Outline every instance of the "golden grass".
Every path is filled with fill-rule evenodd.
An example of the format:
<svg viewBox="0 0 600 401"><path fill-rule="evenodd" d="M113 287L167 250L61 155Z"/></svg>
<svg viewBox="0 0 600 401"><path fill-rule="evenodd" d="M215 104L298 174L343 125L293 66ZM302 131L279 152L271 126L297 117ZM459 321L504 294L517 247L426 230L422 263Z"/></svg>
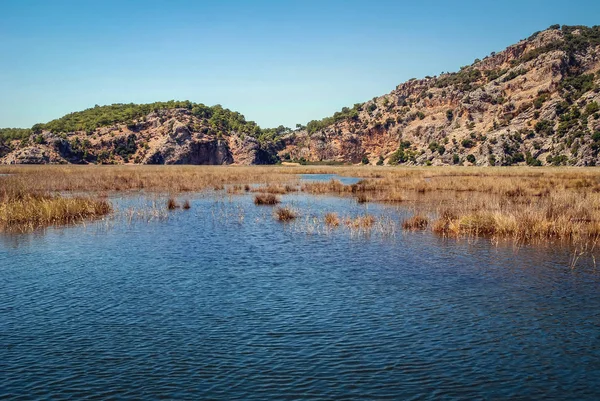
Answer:
<svg viewBox="0 0 600 401"><path fill-rule="evenodd" d="M275 195L271 193L266 193L268 194L257 194L254 199L254 203L257 205L275 205L279 203L280 203L280 199Z"/></svg>
<svg viewBox="0 0 600 401"><path fill-rule="evenodd" d="M324 217L325 224L330 227L336 227L340 225L340 220L337 214L338 213L329 212L331 213L327 213Z"/></svg>
<svg viewBox="0 0 600 401"><path fill-rule="evenodd" d="M111 207L107 200L100 199L94 199L87 197L68 197L44 195L29 193L23 193L18 196L10 196L5 193L0 199L0 231L28 231L47 226L77 223L85 219L101 217L111 212Z"/></svg>
<svg viewBox="0 0 600 401"><path fill-rule="evenodd" d="M298 213L288 207L278 207L275 211L275 216L277 220L285 222L293 220L297 218L298 217Z"/></svg>
<svg viewBox="0 0 600 401"><path fill-rule="evenodd" d="M372 227L376 220L374 216L366 214L368 215L353 217L355 218L348 218L344 219L344 223L348 228L355 229L368 229Z"/></svg>
<svg viewBox="0 0 600 401"><path fill-rule="evenodd" d="M429 221L427 217L420 215L416 215L404 221L402 225L403 229L408 230L424 230L428 227Z"/></svg>
<svg viewBox="0 0 600 401"><path fill-rule="evenodd" d="M433 231L448 236L487 236L495 238L510 238L520 241L546 240L593 241L600 235L600 168L462 167L388 167L364 166L128 166L0 166L0 174L12 174L0 177L0 187L20 187L27 193L57 194L63 192L105 193L111 191L142 191L176 194L181 192L228 188L229 193L240 193L253 191L275 195L298 190L312 194L329 194L354 198L358 201L402 203L409 207L415 207L427 214L438 217L428 225ZM298 173L332 174L360 177L363 181L353 185L344 185L338 181L307 183L299 184ZM422 227L414 221L407 226Z"/></svg>

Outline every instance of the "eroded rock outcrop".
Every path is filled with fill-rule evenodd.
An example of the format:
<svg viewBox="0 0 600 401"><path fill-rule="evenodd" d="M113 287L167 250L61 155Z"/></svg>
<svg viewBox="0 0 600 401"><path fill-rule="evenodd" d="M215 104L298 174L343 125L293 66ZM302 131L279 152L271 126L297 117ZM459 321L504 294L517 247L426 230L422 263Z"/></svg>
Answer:
<svg viewBox="0 0 600 401"><path fill-rule="evenodd" d="M309 123L307 128L284 137L285 148L278 152L282 159L317 161L331 160L356 163L366 158L373 164L475 164L479 165L546 164L593 165L600 164L600 139L598 106L600 101L600 28L570 27L554 27L461 69L456 73L411 80L398 86L388 94L343 110L329 119Z"/></svg>

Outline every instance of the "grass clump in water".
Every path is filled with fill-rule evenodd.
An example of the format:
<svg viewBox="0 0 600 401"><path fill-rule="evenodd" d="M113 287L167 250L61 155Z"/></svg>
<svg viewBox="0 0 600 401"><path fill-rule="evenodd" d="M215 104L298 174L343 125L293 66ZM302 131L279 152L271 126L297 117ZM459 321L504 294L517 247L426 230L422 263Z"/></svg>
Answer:
<svg viewBox="0 0 600 401"><path fill-rule="evenodd" d="M335 227L339 226L340 222L340 220L337 214L338 213L336 213L331 212L326 214L324 218L325 222L326 225L330 227Z"/></svg>
<svg viewBox="0 0 600 401"><path fill-rule="evenodd" d="M63 197L55 195L30 193L26 192L16 192L10 193L6 189L0 192L0 230L28 231L47 226L72 224L90 218L96 218L109 214L112 210L110 203L103 199L94 199L90 197Z"/></svg>
<svg viewBox="0 0 600 401"><path fill-rule="evenodd" d="M279 221L283 221L284 222L293 220L297 218L298 214L294 211L288 207L278 207L275 211L275 216Z"/></svg>
<svg viewBox="0 0 600 401"><path fill-rule="evenodd" d="M415 215L409 219L405 220L402 225L402 227L406 230L425 230L429 224L429 220L425 217L420 215Z"/></svg>
<svg viewBox="0 0 600 401"><path fill-rule="evenodd" d="M358 216L354 218L348 218L343 222L348 228L353 229L370 229L374 224L376 220L374 216L369 214L362 216Z"/></svg>
<svg viewBox="0 0 600 401"><path fill-rule="evenodd" d="M280 203L280 202L279 198L275 195L271 193L266 193L268 194L258 194L255 196L254 203L257 205L275 205Z"/></svg>
<svg viewBox="0 0 600 401"><path fill-rule="evenodd" d="M170 197L167 202L167 209L170 210L174 210L180 207L179 206L179 205L173 197Z"/></svg>

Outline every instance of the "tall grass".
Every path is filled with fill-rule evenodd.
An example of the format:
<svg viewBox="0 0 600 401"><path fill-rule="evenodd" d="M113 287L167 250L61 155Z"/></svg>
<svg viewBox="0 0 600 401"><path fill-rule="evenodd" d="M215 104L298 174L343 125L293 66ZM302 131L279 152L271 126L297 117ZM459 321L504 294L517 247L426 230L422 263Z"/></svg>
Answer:
<svg viewBox="0 0 600 401"><path fill-rule="evenodd" d="M428 227L429 221L427 217L420 215L416 215L408 219L403 222L402 227L406 230L424 230Z"/></svg>
<svg viewBox="0 0 600 401"><path fill-rule="evenodd" d="M4 191L0 198L0 231L27 231L46 226L70 224L79 222L85 219L101 217L111 212L111 207L108 201L101 199L94 199L90 197L65 197L56 195L40 194L23 192L15 196Z"/></svg>
<svg viewBox="0 0 600 401"><path fill-rule="evenodd" d="M275 211L275 217L280 221L285 222L296 219L298 217L298 213L288 207L278 207Z"/></svg>
<svg viewBox="0 0 600 401"><path fill-rule="evenodd" d="M401 168L366 166L253 166L249 167L219 166L0 166L0 173L13 174L8 177L0 177L0 188L21 188L25 194L45 194L40 198L31 198L23 209L42 209L41 203L54 201L57 206L68 199L82 199L90 202L91 197L60 197L57 193L67 192L92 194L113 191L139 190L173 194L188 191L232 187L231 194L255 191L273 196L298 190L312 194L328 194L353 198L359 201L398 203L419 209L423 214L433 217L426 227L444 236L487 236L495 238L511 238L519 241L554 240L583 242L593 240L600 235L600 168L529 168L429 167ZM338 181L306 183L299 186L298 175L306 173L333 174L361 177L362 181L353 185L344 185ZM7 201L3 201L4 221L18 220L17 216L34 212L7 211ZM405 229L424 229L425 222L413 220L406 222ZM31 217L33 221L48 221L54 218ZM83 212L74 212L75 216L88 215ZM74 207L69 205L69 216Z"/></svg>
<svg viewBox="0 0 600 401"><path fill-rule="evenodd" d="M275 205L279 203L280 203L280 199L275 195L271 193L266 193L268 194L258 194L255 196L254 203L257 205Z"/></svg>

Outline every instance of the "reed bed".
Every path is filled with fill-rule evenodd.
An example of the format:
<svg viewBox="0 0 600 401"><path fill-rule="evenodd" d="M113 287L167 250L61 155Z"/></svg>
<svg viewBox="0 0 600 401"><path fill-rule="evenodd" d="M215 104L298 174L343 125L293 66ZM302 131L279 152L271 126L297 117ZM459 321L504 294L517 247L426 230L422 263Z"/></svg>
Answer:
<svg viewBox="0 0 600 401"><path fill-rule="evenodd" d="M275 205L280 203L280 199L275 195L271 193L268 193L264 194L257 194L254 199L254 203L257 205Z"/></svg>
<svg viewBox="0 0 600 401"><path fill-rule="evenodd" d="M367 166L164 166L0 166L0 174L11 174L0 178L0 187L19 187L26 193L44 193L49 199L59 199L58 193L68 192L77 193L100 194L112 191L139 191L175 194L183 192L228 188L229 193L257 192L274 196L296 191L312 194L326 194L353 198L357 201L396 203L417 208L425 215L433 217L426 228L445 236L485 236L495 238L509 238L519 241L565 241L578 242L595 241L600 235L600 168L541 168L519 167L502 168L462 167L406 167L402 168ZM299 184L298 175L308 173L361 177L362 181L353 185L344 185L337 180ZM426 223L415 220L406 222L405 229L423 229ZM344 219L338 217L339 225L345 225ZM31 203L31 208L39 207Z"/></svg>
<svg viewBox="0 0 600 401"><path fill-rule="evenodd" d="M402 225L403 229L408 230L425 230L427 227L429 223L429 219L427 217L420 215L416 215L404 221Z"/></svg>
<svg viewBox="0 0 600 401"><path fill-rule="evenodd" d="M286 206L287 207L278 207L275 211L274 213L277 220L284 222L290 221L295 219L298 217L298 213L290 208Z"/></svg>
<svg viewBox="0 0 600 401"><path fill-rule="evenodd" d="M112 209L108 201L104 199L94 199L90 197L66 197L55 195L23 192L19 193L9 193L6 189L0 197L0 231L29 231L48 226L73 224L88 219L101 217L110 213Z"/></svg>
<svg viewBox="0 0 600 401"><path fill-rule="evenodd" d="M340 220L337 214L337 213L330 212L330 213L325 214L324 219L325 224L330 227L338 227L340 224Z"/></svg>
<svg viewBox="0 0 600 401"><path fill-rule="evenodd" d="M336 232L347 234L353 237L358 236L362 237L376 235L383 237L393 237L397 229L397 223L393 217L388 215L383 215L377 216L369 214L349 215L340 216L334 212L328 212L321 216L319 213L313 213L309 212L303 214L303 218L297 219L292 226L294 230L301 233L310 234L332 235Z"/></svg>

